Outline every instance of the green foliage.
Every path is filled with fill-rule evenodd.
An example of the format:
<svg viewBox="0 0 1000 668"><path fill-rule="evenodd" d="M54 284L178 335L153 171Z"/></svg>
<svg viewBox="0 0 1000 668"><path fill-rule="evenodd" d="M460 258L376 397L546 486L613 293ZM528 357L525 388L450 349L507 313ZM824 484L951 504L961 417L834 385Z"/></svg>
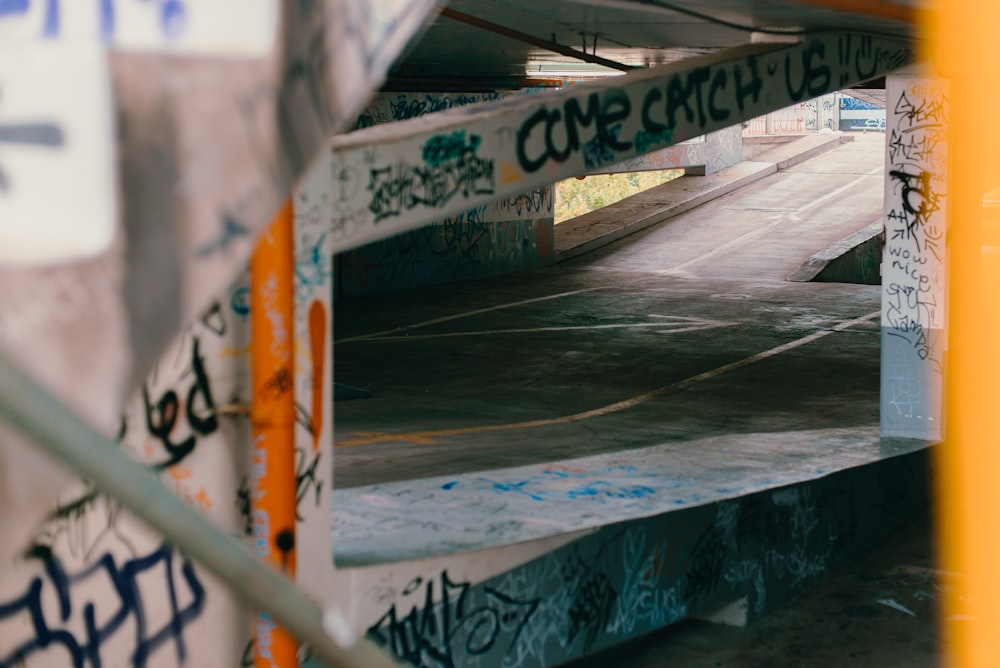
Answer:
<svg viewBox="0 0 1000 668"><path fill-rule="evenodd" d="M555 195L555 222L559 223L609 205L648 189L662 184L682 175L684 170L667 170L606 175L591 175L583 179L573 178L556 183Z"/></svg>

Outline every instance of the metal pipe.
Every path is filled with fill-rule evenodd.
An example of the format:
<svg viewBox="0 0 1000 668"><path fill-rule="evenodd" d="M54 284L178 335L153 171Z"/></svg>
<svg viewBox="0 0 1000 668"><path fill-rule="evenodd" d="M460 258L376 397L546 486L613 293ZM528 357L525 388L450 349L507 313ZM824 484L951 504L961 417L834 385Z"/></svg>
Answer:
<svg viewBox="0 0 1000 668"><path fill-rule="evenodd" d="M525 33L457 11L444 7L439 10L440 15L485 30L496 33L533 46L587 62L626 72L637 69L628 65L559 45L553 41L549 42Z"/></svg>
<svg viewBox="0 0 1000 668"><path fill-rule="evenodd" d="M55 458L117 500L173 544L206 567L248 605L266 611L309 647L317 659L330 668L373 667L388 668L395 665L389 656L364 639L351 649L340 648L323 629L320 608L287 580L255 558L248 548L233 537L223 532L165 488L151 471L124 455L113 442L99 434L4 356L0 354L0 418L21 431Z"/></svg>
<svg viewBox="0 0 1000 668"><path fill-rule="evenodd" d="M296 567L296 482L294 437L295 407L293 392L293 278L294 268L292 200L289 196L260 239L250 261L251 297L251 386L252 474L251 501L256 554L273 568L293 581ZM258 611L255 626L255 663L256 667L298 668L297 641L284 627L271 628L265 613Z"/></svg>

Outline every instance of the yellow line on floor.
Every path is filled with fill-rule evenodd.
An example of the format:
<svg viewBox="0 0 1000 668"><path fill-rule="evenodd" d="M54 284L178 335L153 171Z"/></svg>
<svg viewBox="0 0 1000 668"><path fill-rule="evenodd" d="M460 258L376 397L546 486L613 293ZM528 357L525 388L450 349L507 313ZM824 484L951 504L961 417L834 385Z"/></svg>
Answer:
<svg viewBox="0 0 1000 668"><path fill-rule="evenodd" d="M393 442L423 445L434 445L440 437L477 434L571 423L607 415L629 409L674 390L680 390L799 347L829 335L872 320L881 315L879 310L864 316L843 322L829 329L820 330L795 340L713 369L632 397L628 399L586 411L564 416L520 422L401 433L367 432L357 433L351 438L335 442L335 447L350 447Z"/></svg>

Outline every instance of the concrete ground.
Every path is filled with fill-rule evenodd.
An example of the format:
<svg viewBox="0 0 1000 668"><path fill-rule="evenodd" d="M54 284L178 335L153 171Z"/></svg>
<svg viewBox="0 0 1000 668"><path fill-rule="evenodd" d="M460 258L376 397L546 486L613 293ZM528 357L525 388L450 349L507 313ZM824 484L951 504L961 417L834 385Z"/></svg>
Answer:
<svg viewBox="0 0 1000 668"><path fill-rule="evenodd" d="M335 425L337 488L543 462L710 436L848 428L878 432L879 287L841 284L794 283L784 280L813 253L862 228L880 215L882 192L880 143L862 138L587 255L541 271L336 303L335 377L338 382L373 392L373 398L337 403Z"/></svg>
<svg viewBox="0 0 1000 668"><path fill-rule="evenodd" d="M531 464L670 443L689 446L709 471L721 455L703 445L713 437L743 438L766 459L767 434L814 433L813 446L822 450L824 430L848 430L878 441L880 287L830 283L795 283L785 280L811 256L871 223L881 215L884 135L864 136L653 227L559 265L531 273L425 289L336 304L335 379L373 393L372 399L337 402L335 479L338 489ZM868 559L853 562L793 605L745 630L685 621L622 652L581 665L728 667L801 666L932 666L938 661L928 523L917 519Z"/></svg>

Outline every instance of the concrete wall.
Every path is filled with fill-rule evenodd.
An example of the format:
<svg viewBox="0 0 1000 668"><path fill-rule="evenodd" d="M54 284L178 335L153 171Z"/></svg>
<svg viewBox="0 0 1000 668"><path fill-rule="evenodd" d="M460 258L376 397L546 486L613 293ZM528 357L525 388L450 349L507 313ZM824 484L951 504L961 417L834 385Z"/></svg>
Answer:
<svg viewBox="0 0 1000 668"><path fill-rule="evenodd" d="M869 102L852 97L848 92L837 92L781 109L750 120L743 124L743 136L761 136L773 134L798 134L823 130L860 131L884 131L886 124L886 113L885 109Z"/></svg>
<svg viewBox="0 0 1000 668"><path fill-rule="evenodd" d="M11 227L37 228L54 213L46 204L58 199L65 207L56 223L113 230L113 244L96 256L61 265L0 267L0 349L103 434L118 435L122 450L157 471L163 484L213 520L222 531L244 536L249 528L245 477L250 461L246 403L246 279L239 276L260 232L326 138L346 127L434 3L430 0L279 2L152 3L136 0L72 3L32 1L0 3L0 86L4 93L0 125L47 122L38 154L4 149L1 218ZM0 666L38 668L70 666L239 666L251 639L249 616L204 569L143 525L117 504L42 455L41 449L3 424L0 440ZM300 552L330 566L329 523L330 401L318 403L327 418L318 422L310 397L323 383L294 387L307 411L309 431L322 430L300 459L300 516L308 523L318 508L326 529L304 532ZM303 237L308 246L302 272L311 271L312 249L329 258L328 208ZM304 273L297 292L308 306L330 292L330 271ZM116 192L114 212L80 204L74 189L85 195ZM318 599L325 583L303 556L298 566ZM32 75L32 88L13 86L10 64ZM305 337L297 366L308 371L317 363ZM330 339L328 307L325 328L298 322L295 329ZM58 187L67 159L88 164ZM56 62L62 72L53 72L53 54L64 49L87 55ZM25 208L5 209L15 188ZM182 7L184 21L169 20Z"/></svg>
<svg viewBox="0 0 1000 668"><path fill-rule="evenodd" d="M0 586L0 666L234 666L253 654L251 615L224 586L112 500L78 480L62 492L51 515L34 528L34 536L24 556L4 566ZM249 275L245 272L195 322L184 329L124 408L119 435L120 448L158 473L162 483L228 533L242 535L251 546L262 518L251 510L250 466L267 466L252 457L249 417ZM330 211L306 203L321 200L299 194L296 215L295 349L296 383L281 390L294 392L301 414L296 429L296 481L298 496L297 577L318 601L332 600L332 541L329 518L332 491L331 308L332 271L325 222ZM330 170L311 173L325 188ZM303 185L315 195L315 181Z"/></svg>
<svg viewBox="0 0 1000 668"><path fill-rule="evenodd" d="M661 170L681 168L687 169L689 173L702 175L709 174L737 163L742 159L742 135L740 126L736 125L698 138L646 154L612 165L598 168L587 173L595 174Z"/></svg>
<svg viewBox="0 0 1000 668"><path fill-rule="evenodd" d="M554 256L553 219L551 213L552 187L532 194L536 199L548 202L548 215L534 219L503 221L482 220L483 211L478 209L350 251L337 257L338 281L338 297L354 297L396 291L410 288L465 280L544 267L552 263Z"/></svg>
<svg viewBox="0 0 1000 668"><path fill-rule="evenodd" d="M359 570L355 610L366 636L412 666L501 666L519 668L556 665L619 644L687 617L716 612L724 605L732 623L744 623L761 617L818 580L841 561L855 555L927 498L927 451L920 451L791 487L781 488L643 519L613 524L483 581L471 579L458 559Z"/></svg>
<svg viewBox="0 0 1000 668"><path fill-rule="evenodd" d="M547 186L508 196L500 200L450 216L425 226L336 255L337 296L357 297L539 268L552 264L554 257L553 187ZM513 95L529 95L536 91L528 90L515 92L471 93L384 93L376 95L358 118L358 128L388 122L401 121L461 106L493 101Z"/></svg>
<svg viewBox="0 0 1000 668"><path fill-rule="evenodd" d="M886 247L883 256L881 421L883 434L935 440L942 437L943 362L946 345L945 332L945 235L947 223L946 166L947 89L942 82L916 72L890 75L887 79L888 111L886 153L885 208Z"/></svg>

